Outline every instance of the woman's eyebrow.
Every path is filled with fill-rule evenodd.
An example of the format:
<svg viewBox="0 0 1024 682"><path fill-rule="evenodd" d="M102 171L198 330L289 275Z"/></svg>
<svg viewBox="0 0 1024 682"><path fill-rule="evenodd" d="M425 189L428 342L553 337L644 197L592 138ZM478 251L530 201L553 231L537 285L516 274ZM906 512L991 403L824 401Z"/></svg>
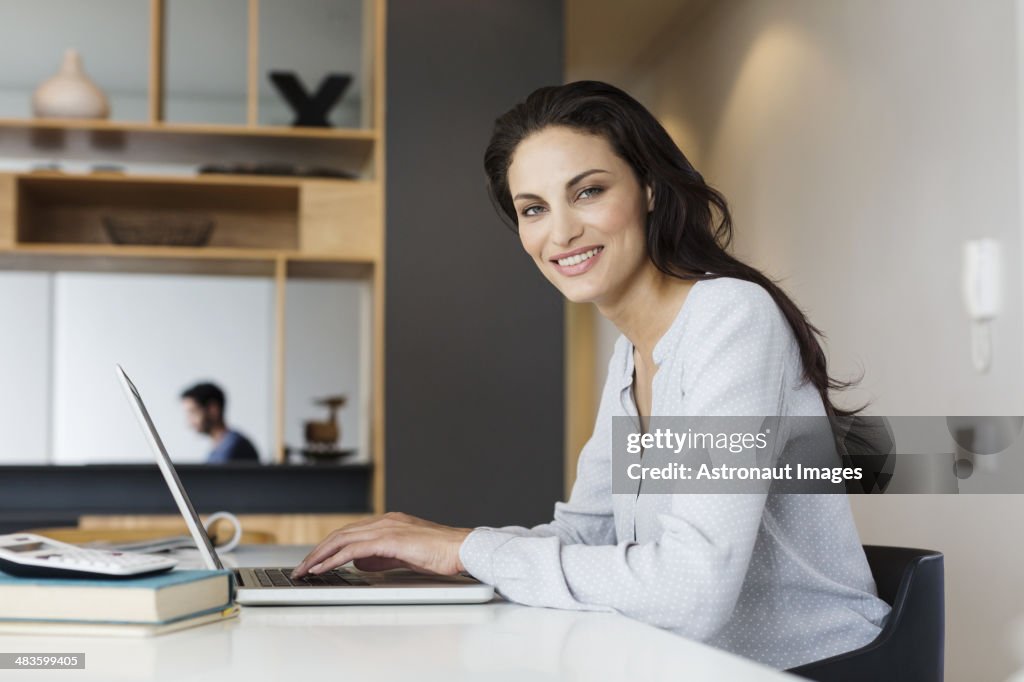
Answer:
<svg viewBox="0 0 1024 682"><path fill-rule="evenodd" d="M575 176L566 183L566 188L569 188L576 184L588 176L595 173L607 173L608 171L601 169L590 169ZM513 197L513 201L524 198L542 200L538 195L527 193L519 193Z"/></svg>

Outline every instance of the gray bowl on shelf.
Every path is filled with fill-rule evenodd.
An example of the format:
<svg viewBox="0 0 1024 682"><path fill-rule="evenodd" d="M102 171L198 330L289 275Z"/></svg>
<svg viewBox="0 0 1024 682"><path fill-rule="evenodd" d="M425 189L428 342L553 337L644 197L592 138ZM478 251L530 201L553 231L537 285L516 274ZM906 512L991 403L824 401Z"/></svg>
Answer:
<svg viewBox="0 0 1024 682"><path fill-rule="evenodd" d="M101 217L104 227L112 243L123 245L147 245L197 247L205 246L209 240L216 221L207 216L182 214L143 213L141 214L118 214Z"/></svg>

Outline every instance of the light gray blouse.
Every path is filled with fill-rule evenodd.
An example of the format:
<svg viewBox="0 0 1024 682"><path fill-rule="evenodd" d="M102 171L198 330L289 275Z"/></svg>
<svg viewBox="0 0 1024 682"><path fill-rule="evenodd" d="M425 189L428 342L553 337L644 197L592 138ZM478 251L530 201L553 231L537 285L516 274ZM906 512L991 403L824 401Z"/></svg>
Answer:
<svg viewBox="0 0 1024 682"><path fill-rule="evenodd" d="M474 528L459 550L466 572L491 585L507 600L533 606L616 612L783 670L865 645L877 636L891 607L878 597L845 494L613 494L611 462L612 416L638 416L632 395L633 345L620 334L611 359L593 434L582 450L570 500L554 504L554 521L528 528L518 526ZM825 415L820 395L811 384L801 384L801 359L793 330L768 292L759 285L734 278L719 278L695 283L675 320L654 348L652 416L746 416Z"/></svg>

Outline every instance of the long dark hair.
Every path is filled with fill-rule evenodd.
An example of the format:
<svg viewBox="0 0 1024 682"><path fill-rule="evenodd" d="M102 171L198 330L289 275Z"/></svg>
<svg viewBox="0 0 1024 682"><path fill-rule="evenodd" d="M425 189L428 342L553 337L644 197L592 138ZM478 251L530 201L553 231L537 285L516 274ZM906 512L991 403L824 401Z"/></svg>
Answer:
<svg viewBox="0 0 1024 682"><path fill-rule="evenodd" d="M804 378L819 390L828 417L851 417L864 409L844 410L833 406L828 390L843 390L857 383L829 378L826 357L817 337L825 337L775 282L761 272L730 255L726 250L732 241L732 221L725 197L706 183L658 121L645 107L619 88L599 81L579 81L567 84L539 88L497 120L484 159L489 197L512 230L518 232L518 217L508 188L508 171L515 150L526 137L549 126L561 126L603 136L622 159L629 163L641 185L651 186L655 205L647 220L647 246L650 259L661 272L673 277L694 281L730 277L757 283L769 292L792 327L800 349Z"/></svg>

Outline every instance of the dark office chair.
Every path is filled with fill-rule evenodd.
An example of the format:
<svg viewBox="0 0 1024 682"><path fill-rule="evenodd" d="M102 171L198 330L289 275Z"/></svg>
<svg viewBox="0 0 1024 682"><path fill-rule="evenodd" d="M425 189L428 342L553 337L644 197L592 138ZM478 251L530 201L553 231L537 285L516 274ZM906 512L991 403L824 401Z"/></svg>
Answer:
<svg viewBox="0 0 1024 682"><path fill-rule="evenodd" d="M920 682L939 682L943 681L944 639L944 573L943 554L934 551L908 548L865 545L864 549L876 583L879 597L891 605L892 609L879 636L872 642L858 649L794 668L786 672L819 682L838 682L870 680L874 682L893 680Z"/></svg>

